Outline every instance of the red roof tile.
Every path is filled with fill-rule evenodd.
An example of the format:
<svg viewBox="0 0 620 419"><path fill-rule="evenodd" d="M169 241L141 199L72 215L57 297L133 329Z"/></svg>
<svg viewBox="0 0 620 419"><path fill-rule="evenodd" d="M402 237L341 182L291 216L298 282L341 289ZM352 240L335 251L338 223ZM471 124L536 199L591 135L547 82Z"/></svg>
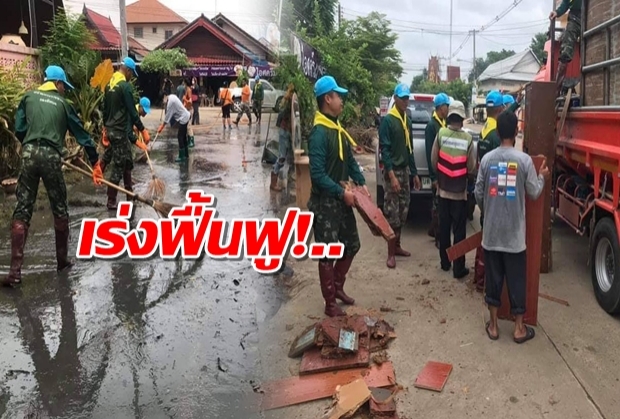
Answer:
<svg viewBox="0 0 620 419"><path fill-rule="evenodd" d="M156 0L141 0L126 6L126 20L128 24L143 23L176 23L187 24L188 22L182 17L169 8L162 4Z"/></svg>
<svg viewBox="0 0 620 419"><path fill-rule="evenodd" d="M83 14L86 18L91 30L95 31L96 37L96 41L92 48L98 50L121 50L121 36L119 32L113 24L109 17L108 18L94 11L84 7ZM134 39L128 36L128 44L130 50L137 52L141 55L145 55L150 51Z"/></svg>

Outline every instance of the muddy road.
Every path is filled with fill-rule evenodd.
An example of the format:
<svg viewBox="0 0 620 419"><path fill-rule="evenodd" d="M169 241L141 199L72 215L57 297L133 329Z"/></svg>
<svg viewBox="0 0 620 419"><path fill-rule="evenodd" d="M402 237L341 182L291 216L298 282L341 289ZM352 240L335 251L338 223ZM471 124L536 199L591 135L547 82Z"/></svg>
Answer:
<svg viewBox="0 0 620 419"><path fill-rule="evenodd" d="M277 276L261 276L252 270L248 261L223 262L205 259L194 261L163 261L157 258L146 261L133 261L128 259L79 261L71 271L60 275L56 273L53 222L45 194L38 202L25 249L24 280L18 289L0 289L0 417L5 418L236 418L243 419L259 417L252 407L258 401L250 383L262 375L258 352L258 327L276 313L284 298L276 286ZM177 154L176 131L164 132L154 145L151 156L157 175L167 184L166 201L181 204L188 189L197 188L216 195L220 218L276 216L289 199L285 193L270 196L268 186L269 166L260 163L268 127L266 114L261 127L242 125L224 133L214 111L203 110L203 125L195 129L195 148L190 151L190 161L186 164L174 163ZM70 253L75 254L81 219L85 217L105 218L111 216L105 207L105 188L95 189L90 181L86 181L70 187L71 234ZM8 227L0 230L0 268L5 276L10 263L10 240ZM150 179L148 166L143 164L134 168L135 192L144 192ZM138 205L136 218L156 216L151 208ZM147 128L157 127L160 110L146 119ZM221 174L221 181L209 182L204 180ZM15 198L6 198L5 207L11 208ZM268 137L276 139L276 130L271 126Z"/></svg>

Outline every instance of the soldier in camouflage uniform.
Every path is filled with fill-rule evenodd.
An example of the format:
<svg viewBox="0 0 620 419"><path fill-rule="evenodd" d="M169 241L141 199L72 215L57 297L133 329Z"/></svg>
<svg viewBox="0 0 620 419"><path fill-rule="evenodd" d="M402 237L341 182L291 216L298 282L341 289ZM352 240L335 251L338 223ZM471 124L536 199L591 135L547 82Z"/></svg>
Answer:
<svg viewBox="0 0 620 419"><path fill-rule="evenodd" d="M394 105L382 121L379 130L379 136L385 188L384 211L387 220L394 231L396 237L388 242L388 255L386 264L388 268L394 269L396 265L395 256L410 257L411 253L401 248L401 236L402 228L406 223L410 201L410 175L414 176L414 185L416 190L420 190L420 182L414 160L411 133L411 121L406 112L409 103L410 91L408 85L400 84L394 89Z"/></svg>
<svg viewBox="0 0 620 419"><path fill-rule="evenodd" d="M560 94L568 63L572 61L574 53L574 49L581 35L581 14L582 0L563 0L558 8L550 13L549 18L551 20L561 17L570 10L567 25L563 37L560 49L560 53L559 62L556 79L558 94Z"/></svg>
<svg viewBox="0 0 620 419"><path fill-rule="evenodd" d="M139 115L134 103L132 88L129 82L134 74L137 76L135 61L127 57L123 61L119 71L115 72L106 89L104 98L103 111L104 126L110 146L112 169L109 180L116 185L120 184L121 179L124 179L124 188L132 192L131 171L133 167L133 158L130 139L131 127L135 126L141 134L144 142L134 142L140 148L146 150L146 145L150 140L150 136L140 119ZM107 194L108 198L107 205L108 210L116 210L118 190L108 187ZM97 164L93 174L98 178L102 177L107 162L103 161Z"/></svg>
<svg viewBox="0 0 620 419"><path fill-rule="evenodd" d="M95 144L85 130L75 111L64 98L65 89L73 88L67 80L64 70L56 66L49 66L45 72L45 83L36 90L26 93L20 103L16 115L15 134L22 144L22 157L17 189L17 204L12 217L11 236L11 262L9 274L2 282L5 286L21 283L21 270L24 256L23 252L41 178L48 193L54 221L57 268L59 272L72 266L73 262L68 257L69 223L66 187L62 171L62 153L66 131L70 131L84 148L93 166L98 160Z"/></svg>
<svg viewBox="0 0 620 419"><path fill-rule="evenodd" d="M366 192L365 180L353 155L351 144L355 144L349 135L339 124L338 118L343 108L342 96L348 91L338 86L334 78L330 76L324 76L317 81L314 88L319 110L315 116L314 125L309 137L309 159L312 188L308 208L314 215L314 228L315 242L328 244L339 242L345 244L344 256L335 263L329 259L324 259L319 262L319 274L321 289L325 302L325 314L331 317L345 314L337 304L335 299L339 299L346 304L354 304L354 299L348 296L343 289L349 269L355 256L361 247L355 218L352 207L356 204L353 193L344 189L340 183L351 179L359 185L363 185Z"/></svg>

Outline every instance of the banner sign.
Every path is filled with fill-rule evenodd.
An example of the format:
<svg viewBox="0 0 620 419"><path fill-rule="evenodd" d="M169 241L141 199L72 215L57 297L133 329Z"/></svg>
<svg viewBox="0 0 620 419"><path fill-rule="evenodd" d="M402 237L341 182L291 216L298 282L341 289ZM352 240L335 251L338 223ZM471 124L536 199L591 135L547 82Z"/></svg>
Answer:
<svg viewBox="0 0 620 419"><path fill-rule="evenodd" d="M249 66L245 67L239 64L237 65L224 65L202 66L184 69L182 72L184 77L238 77L244 69L247 71L250 78L254 78L257 74L262 78L272 78L275 74L275 69L269 66Z"/></svg>
<svg viewBox="0 0 620 419"><path fill-rule="evenodd" d="M292 35L292 45L294 53L297 57L299 63L304 75L313 82L324 75L326 71L322 64L322 61L320 55L317 50L295 35Z"/></svg>

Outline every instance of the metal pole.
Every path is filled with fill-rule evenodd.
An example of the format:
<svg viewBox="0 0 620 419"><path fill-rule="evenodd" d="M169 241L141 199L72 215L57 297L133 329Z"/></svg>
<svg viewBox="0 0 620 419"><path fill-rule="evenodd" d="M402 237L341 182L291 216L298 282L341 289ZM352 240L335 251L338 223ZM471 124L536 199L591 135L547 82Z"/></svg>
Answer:
<svg viewBox="0 0 620 419"><path fill-rule="evenodd" d="M122 57L128 57L128 49L127 30L126 15L126 11L125 0L119 0L120 19L121 39L121 45Z"/></svg>
<svg viewBox="0 0 620 419"><path fill-rule="evenodd" d="M30 48L38 48L38 38L36 18L35 4L35 0L28 0L31 30L31 43Z"/></svg>
<svg viewBox="0 0 620 419"><path fill-rule="evenodd" d="M453 63L452 62L452 39L453 19L453 0L450 0L450 38L449 45L450 50L449 59L449 64Z"/></svg>
<svg viewBox="0 0 620 419"><path fill-rule="evenodd" d="M279 1L278 14L278 28L281 32L281 24L282 12L283 0L281 0Z"/></svg>

